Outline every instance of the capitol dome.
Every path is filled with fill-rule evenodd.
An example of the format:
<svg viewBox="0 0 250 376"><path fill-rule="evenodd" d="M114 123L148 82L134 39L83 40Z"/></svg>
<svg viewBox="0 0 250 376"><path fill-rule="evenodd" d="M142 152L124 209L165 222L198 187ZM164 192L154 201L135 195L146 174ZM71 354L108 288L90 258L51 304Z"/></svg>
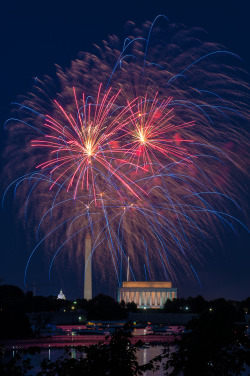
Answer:
<svg viewBox="0 0 250 376"><path fill-rule="evenodd" d="M64 294L63 293L62 289L61 289L59 294L58 295L57 299L61 299L66 300L66 298Z"/></svg>

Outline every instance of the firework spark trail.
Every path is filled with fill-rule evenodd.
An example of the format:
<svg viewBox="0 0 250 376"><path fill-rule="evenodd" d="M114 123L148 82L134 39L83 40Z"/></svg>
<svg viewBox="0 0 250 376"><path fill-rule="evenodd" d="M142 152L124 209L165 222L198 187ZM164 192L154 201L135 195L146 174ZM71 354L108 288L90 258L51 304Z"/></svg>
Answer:
<svg viewBox="0 0 250 376"><path fill-rule="evenodd" d="M218 55L233 57L237 56L217 46L200 41L194 36L194 50L191 46L192 32L184 28L169 25L169 39L166 43L159 39L156 23L162 16L158 16L152 25L145 24L143 31L135 30L134 37L127 38L119 51L119 40L113 36L98 50L100 57L88 54L72 63L72 67L64 72L59 67L57 76L60 87L53 96L49 95L50 83L37 80L35 89L39 94L33 93L17 106L27 118L18 120L18 115L8 120L20 126L11 128L18 132L23 131L27 141L28 166L32 165L32 172L15 180L7 189L14 188L14 194L22 189L26 192L25 217L29 220L33 200L37 201L37 194L42 195L38 212L37 244L30 255L26 268L25 277L32 258L43 245L50 240L51 248L49 274L53 265L68 248L67 258L71 261L84 259L80 240L90 231L92 239L92 259L94 263L96 280L105 279L114 284L114 279L108 268L112 263L116 280L121 284L129 255L131 275L134 279L151 278L176 280L183 274L193 276L200 282L195 267L203 258L198 246L208 237L213 234L219 224L237 232L237 222L244 227L244 223L233 215L240 211L237 197L231 182L240 170L244 174L239 150L245 156L246 134L239 129L237 122L240 116L249 119L249 111L246 106L248 85L244 82L234 77L227 65L212 64L210 60ZM223 168L226 173L218 175L218 170ZM232 87L236 88L233 99L231 93ZM25 133L25 125L33 132ZM185 37L189 44L185 51ZM233 139L235 150L230 146Z"/></svg>
<svg viewBox="0 0 250 376"><path fill-rule="evenodd" d="M148 165L152 165L152 161L156 160L160 165L161 163L157 157L157 152L174 161L173 157L182 158L184 153L189 154L186 148L175 146L183 142L192 142L192 140L180 139L176 139L176 132L174 139L168 139L167 135L185 127L194 126L194 121L179 125L171 124L170 121L173 117L173 109L169 110L165 108L171 103L172 98L162 101L162 103L157 102L157 92L155 96L152 100L148 100L146 96L143 98L137 100L138 103L132 105L128 102L128 107L131 113L130 117L126 121L128 124L125 129L132 140L127 145L129 152L132 156L130 160L137 157L137 167L140 163L140 159L143 159L144 166ZM153 160L149 157L151 153ZM133 107L136 107L135 112Z"/></svg>
<svg viewBox="0 0 250 376"><path fill-rule="evenodd" d="M73 118L72 114L68 115L65 111L62 106L55 102L67 121L67 125L61 124L54 119L48 116L44 125L53 134L46 134L45 138L50 140L33 140L31 144L34 147L44 147L52 150L51 154L57 154L54 159L38 164L37 169L42 169L51 168L50 174L63 170L54 181L50 188L51 190L55 184L64 177L68 177L69 172L74 171L68 183L67 192L76 180L73 198L76 198L79 185L80 184L82 190L85 183L88 190L91 183L93 192L95 192L95 188L93 174L93 169L92 165L94 160L95 164L99 163L114 175L130 190L138 197L132 188L127 183L124 179L130 180L122 173L118 175L115 169L109 161L114 159L114 154L121 154L124 149L112 147L112 143L116 142L120 132L127 122L120 123L118 119L126 113L127 109L122 110L113 120L109 121L109 113L113 110L114 103L118 96L119 92L108 100L111 89L104 95L100 105L99 103L101 84L98 93L97 101L94 105L85 103L85 97L83 92L83 113L79 113L79 108L75 91L73 88L74 95L80 127ZM125 160L116 158L116 163L124 163ZM94 116L91 115L94 111Z"/></svg>

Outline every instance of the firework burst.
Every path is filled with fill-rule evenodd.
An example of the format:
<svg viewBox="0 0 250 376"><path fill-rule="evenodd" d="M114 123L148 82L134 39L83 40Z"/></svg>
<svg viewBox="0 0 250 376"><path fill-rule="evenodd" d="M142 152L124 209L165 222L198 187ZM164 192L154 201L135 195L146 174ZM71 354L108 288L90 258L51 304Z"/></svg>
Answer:
<svg viewBox="0 0 250 376"><path fill-rule="evenodd" d="M186 142L192 142L192 140L187 140L178 138L178 129L195 125L193 120L188 123L177 125L171 121L173 117L173 108L170 108L172 98L164 99L160 104L157 100L157 92L153 99L147 99L147 95L145 98L137 99L136 103L128 103L128 107L130 111L130 116L126 121L127 124L126 129L127 133L130 137L130 140L127 145L129 154L132 154L132 161L135 157L137 160L137 166L140 166L142 161L144 166L149 165L153 167L152 161L156 161L161 166L165 165L166 161L165 157L173 161L184 158L189 155L187 148L181 147L179 143ZM170 134L174 135L173 139L166 137ZM158 154L160 158L156 158Z"/></svg>
<svg viewBox="0 0 250 376"><path fill-rule="evenodd" d="M127 38L123 44L114 36L98 50L99 57L84 53L65 72L58 66L57 85L51 79L37 80L33 92L16 105L18 115L9 120L14 126L9 127L15 139L17 133L23 134L27 147L23 165L24 174L7 188L14 186L16 192L22 184L27 196L25 207L26 218L31 211L38 217L37 244L29 257L26 272L35 254L46 244L50 244L49 258L51 271L55 261L65 254L71 262L77 262L82 275L84 254L81 240L88 232L92 235L92 255L96 280L107 279L111 284L122 283L129 255L131 274L134 279L164 279L181 280L182 275L196 276L194 265L205 257L199 249L201 243L204 250L204 240L214 233L219 224L234 231L239 223L244 226L233 214L240 211L236 193L241 191L232 180L245 173L242 161L246 157L247 133L238 127L239 119L249 120L249 111L247 107L248 86L243 79L244 73L239 69L233 68L221 59L236 59L235 55L214 44L205 42L197 37L197 30L190 30L178 25L168 25L166 34L154 24L158 18L152 24L146 23L142 30L135 29L131 22L128 26L135 35ZM37 195L41 196L39 207L33 212L31 203L37 200ZM21 120L19 115L21 111L24 115ZM112 264L114 273L110 272Z"/></svg>
<svg viewBox="0 0 250 376"><path fill-rule="evenodd" d="M111 175L120 181L132 192L137 195L126 181L132 182L118 169L119 164L127 162L120 158L123 149L119 147L120 132L126 123L120 122L120 118L127 112L126 108L118 113L115 117L111 114L116 111L114 104L120 92L109 98L111 88L104 94L102 100L100 100L101 84L100 86L96 102L92 103L85 100L85 96L83 92L83 102L80 108L77 101L75 89L73 87L76 109L76 119L71 113L67 114L61 105L56 100L55 102L64 117L63 124L47 115L45 121L44 126L49 133L45 133L45 139L32 140L31 145L34 147L42 147L51 150L50 154L53 158L36 166L40 171L48 170L52 180L51 189L59 182L63 181L67 191L74 185L74 200L77 197L78 189L83 190L84 188L96 197L96 171L103 171L101 176L105 179ZM55 175L59 175L54 179L51 177Z"/></svg>

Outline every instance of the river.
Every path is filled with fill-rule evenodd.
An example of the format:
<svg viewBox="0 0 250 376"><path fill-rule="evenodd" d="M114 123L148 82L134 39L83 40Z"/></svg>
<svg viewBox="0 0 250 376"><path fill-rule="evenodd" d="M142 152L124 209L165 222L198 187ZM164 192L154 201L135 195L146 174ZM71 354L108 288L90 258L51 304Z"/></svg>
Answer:
<svg viewBox="0 0 250 376"><path fill-rule="evenodd" d="M78 357L74 346L81 345L89 345L94 344L100 341L105 341L105 336L97 335L72 335L71 331L74 326L67 327L61 327L67 334L43 338L27 340L17 340L15 341L11 340L5 341L5 346L7 350L6 357L8 359L15 355L16 349L25 348L32 346L38 346L42 349L40 353L31 356L31 363L34 367L33 370L28 373L27 376L35 376L40 369L40 363L44 358L55 361L64 354L64 346L71 346L70 355L73 358ZM137 355L139 364L145 364L153 358L161 353L164 347L164 342L171 342L175 339L173 335L159 334L144 335L139 330L136 335L133 336L132 343L142 340L144 342L145 346L138 349ZM153 373L152 371L148 371L143 374L145 376L164 376L163 368ZM250 367L247 367L247 370L240 376L250 376ZM28 356L25 354L24 358Z"/></svg>
<svg viewBox="0 0 250 376"><path fill-rule="evenodd" d="M63 348L54 348L50 346L42 349L40 353L31 356L31 363L34 367L33 370L28 373L27 376L35 376L40 369L40 364L43 359L48 359L55 362L58 358L64 354ZM137 353L138 357L139 364L145 364L154 357L158 355L162 352L163 346L148 346L144 348L139 348ZM164 371L160 370L155 372L148 371L143 373L143 376L162 376ZM72 346L70 353L71 357L74 358L77 356L75 348ZM8 351L7 358L11 359L10 358L15 355L15 349ZM27 358L26 354L23 359Z"/></svg>

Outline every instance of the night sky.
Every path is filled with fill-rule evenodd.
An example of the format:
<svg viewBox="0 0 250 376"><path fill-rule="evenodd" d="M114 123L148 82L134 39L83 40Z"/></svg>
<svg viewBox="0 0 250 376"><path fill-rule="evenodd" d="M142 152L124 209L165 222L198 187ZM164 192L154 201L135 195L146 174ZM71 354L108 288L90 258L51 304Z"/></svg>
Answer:
<svg viewBox="0 0 250 376"><path fill-rule="evenodd" d="M13 1L0 2L0 41L1 61L0 77L1 89L0 94L1 150L4 150L7 140L7 135L3 128L5 120L10 116L11 102L16 100L17 96L26 93L31 87L35 78L45 75L53 76L55 72L54 63L66 68L70 65L70 61L76 58L79 51L95 52L93 44L98 44L110 34L114 34L124 38L123 28L127 20L131 20L140 26L144 20L152 21L159 14L165 14L171 22L179 22L191 27L196 26L204 28L208 33L210 41L220 43L243 59L245 69L250 73L250 51L249 46L250 28L249 17L250 5L248 1L172 1L146 0L120 2L106 1L34 1ZM209 299L220 297L242 300L250 295L250 258L249 235L242 229L238 237L228 232L228 236L222 245L215 244L203 265L198 265L197 270L202 284L202 288L194 281L189 280L179 288L179 296L192 296L200 294ZM0 276L5 284L13 284L23 288L23 278L27 255L31 252L32 248L25 230L16 214L16 207L9 198L1 215L1 243ZM62 268L50 287L46 268L40 260L40 264L34 266L34 272L27 283L35 282L40 286L36 293L43 295L58 294L61 286L68 298L81 297L83 287L77 284L75 279L63 278L64 272ZM115 296L115 292L109 290L108 286L103 285L99 288L95 288L95 293L102 292ZM10 181L6 181L6 174L2 174L1 183L1 195ZM249 209L248 199L244 211ZM2 157L1 170L5 166ZM19 176L17 168L15 177Z"/></svg>

